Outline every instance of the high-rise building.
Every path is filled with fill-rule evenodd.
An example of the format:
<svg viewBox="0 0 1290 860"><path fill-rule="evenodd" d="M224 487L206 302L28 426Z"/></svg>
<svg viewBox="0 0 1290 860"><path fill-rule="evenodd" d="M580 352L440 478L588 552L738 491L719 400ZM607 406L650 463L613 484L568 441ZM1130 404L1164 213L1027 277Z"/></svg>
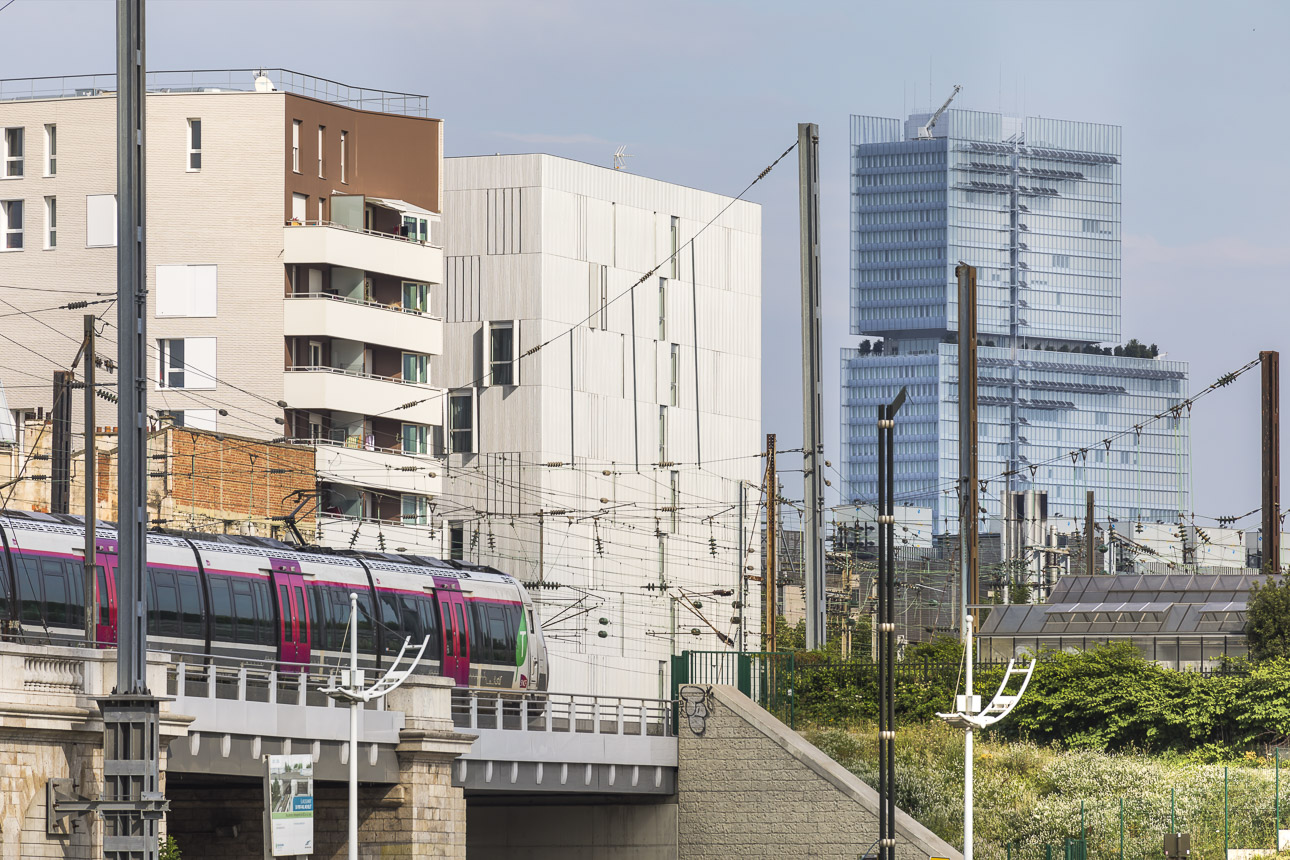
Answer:
<svg viewBox="0 0 1290 860"><path fill-rule="evenodd" d="M841 417L844 503L872 502L876 496L876 408L907 385L910 395L897 420L895 492L897 503L932 507L936 532L957 531L957 262L972 264L978 271L980 477L987 516L1000 517L1000 497L1008 490L1046 490L1052 517L1083 517L1086 490L1095 491L1097 520L1173 522L1189 507L1190 441L1187 411L1156 422L1149 418L1179 405L1188 395L1188 365L1158 357L1155 346L1120 345L1120 210L1121 132L1116 126L954 109L941 114L930 139L918 139L929 114L899 119L853 116L851 123L851 334L880 336L880 341L842 350Z"/></svg>
<svg viewBox="0 0 1290 860"><path fill-rule="evenodd" d="M147 264L150 407L155 421L262 438L300 439L317 448L318 538L323 543L437 552L424 526L430 504L442 488L442 466L432 444L443 417L443 394L437 379L444 332L439 310L444 259L440 239L442 121L429 117L426 97L356 88L284 70L150 73L147 84ZM52 372L68 367L82 339L82 310L55 307L79 299L95 302L87 311L104 311L99 353L113 357L116 347L115 311L106 303L116 290L115 78L102 75L0 82L0 305L4 384L17 431L50 405ZM265 494L289 492L261 457L259 469L270 469ZM97 423L115 425L115 409L105 403ZM79 432L81 397L76 395L74 425ZM105 369L99 381L111 386L118 380Z"/></svg>
<svg viewBox="0 0 1290 860"><path fill-rule="evenodd" d="M448 389L446 488L433 518L448 533L451 556L496 566L530 585L552 654L554 689L624 695L669 696L670 657L684 650L722 650L745 634L748 648L759 648L759 586L745 578L756 572L758 487L763 471L761 425L761 211L757 204L545 154L449 158L445 160L445 384Z"/></svg>

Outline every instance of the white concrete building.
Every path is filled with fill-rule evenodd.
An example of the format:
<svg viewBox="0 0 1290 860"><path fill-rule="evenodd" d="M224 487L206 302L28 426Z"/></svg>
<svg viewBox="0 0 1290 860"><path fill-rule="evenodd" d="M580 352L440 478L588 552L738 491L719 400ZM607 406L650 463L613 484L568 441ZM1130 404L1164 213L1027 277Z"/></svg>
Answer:
<svg viewBox="0 0 1290 860"><path fill-rule="evenodd" d="M669 657L684 650L727 649L748 619L748 648L760 647L760 586L743 578L759 570L756 511L763 468L760 416L761 277L760 207L677 185L547 155L448 158L445 163L446 336L443 383L449 390L446 444L449 469L432 519L446 530L451 554L491 564L533 585L560 677L551 678L552 689L610 694L669 695Z"/></svg>
<svg viewBox="0 0 1290 860"><path fill-rule="evenodd" d="M261 438L288 437L318 442L319 539L325 543L379 546L385 526L414 525L397 545L437 552L437 544L407 540L424 535L429 503L441 489L443 469L433 450L444 408L437 366L443 343L443 321L431 302L441 294L443 259L440 240L442 121L428 117L426 97L359 89L282 70L149 74L146 134L148 335L151 342L149 406L179 424ZM68 367L82 340L82 310L53 307L70 301L114 295L116 274L115 84L113 75L0 81L0 371L11 409L18 417L50 409L52 371ZM116 356L115 310L95 304L85 310L106 312L98 353ZM115 425L115 409L104 403L97 423ZM74 425L79 433L81 398L76 395Z"/></svg>

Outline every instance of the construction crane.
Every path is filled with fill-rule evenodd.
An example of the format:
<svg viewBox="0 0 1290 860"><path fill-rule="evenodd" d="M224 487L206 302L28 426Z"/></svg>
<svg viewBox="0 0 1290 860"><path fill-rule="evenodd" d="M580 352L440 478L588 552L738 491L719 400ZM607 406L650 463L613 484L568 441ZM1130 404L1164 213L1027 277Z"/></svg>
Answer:
<svg viewBox="0 0 1290 860"><path fill-rule="evenodd" d="M941 116L948 108L953 100L960 91L962 87L958 84L954 85L953 90L942 106L931 115L926 125L920 128L917 135L917 139L922 140L929 140L933 138L932 131L933 128Z"/></svg>

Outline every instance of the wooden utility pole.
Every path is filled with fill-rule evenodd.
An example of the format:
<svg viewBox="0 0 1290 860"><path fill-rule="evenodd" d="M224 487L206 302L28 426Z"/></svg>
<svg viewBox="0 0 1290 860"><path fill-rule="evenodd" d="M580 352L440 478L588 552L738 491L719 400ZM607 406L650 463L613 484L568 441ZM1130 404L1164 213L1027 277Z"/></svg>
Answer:
<svg viewBox="0 0 1290 860"><path fill-rule="evenodd" d="M84 582L85 630L86 642L93 643L97 640L96 537L96 469L95 380L95 316L87 313L84 317L84 370L83 374L84 390L84 450L85 519Z"/></svg>
<svg viewBox="0 0 1290 860"><path fill-rule="evenodd" d="M1085 537L1085 573L1090 576L1095 575L1095 545L1094 522L1094 491L1088 490L1086 494L1086 514Z"/></svg>
<svg viewBox="0 0 1290 860"><path fill-rule="evenodd" d="M776 595L777 561L776 532L778 489L776 466L776 434L767 434L766 505L766 557L764 582L765 590L764 606L765 622L763 641L763 650L773 653L776 649L776 624L777 604Z"/></svg>
<svg viewBox="0 0 1290 860"><path fill-rule="evenodd" d="M1275 573L1280 571L1280 537L1281 531L1279 473L1279 351L1261 351L1260 356L1261 361L1262 445L1262 497L1261 501L1262 523L1262 568L1264 572Z"/></svg>

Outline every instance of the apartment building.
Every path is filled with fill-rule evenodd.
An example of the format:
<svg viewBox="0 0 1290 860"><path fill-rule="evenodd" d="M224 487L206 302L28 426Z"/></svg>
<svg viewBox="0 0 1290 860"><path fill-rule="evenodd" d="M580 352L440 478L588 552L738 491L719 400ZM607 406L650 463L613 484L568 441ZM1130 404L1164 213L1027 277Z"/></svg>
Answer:
<svg viewBox="0 0 1290 860"><path fill-rule="evenodd" d="M432 520L451 555L494 565L531 584L561 676L550 681L558 689L608 694L669 695L669 657L684 650L726 649L730 643L760 644L760 586L747 580L760 567L755 514L764 466L760 428L760 206L702 191L548 155L448 158L445 163L445 372L440 381L448 390L445 486Z"/></svg>
<svg viewBox="0 0 1290 860"><path fill-rule="evenodd" d="M283 70L150 73L146 100L148 319L151 361L149 407L179 425L240 435L316 442L319 541L379 547L383 523L422 523L443 482L433 443L442 424L443 398L438 382L444 326L433 301L441 283L442 121L429 117L426 97L361 89ZM69 366L81 340L82 312L104 311L98 352L114 356L117 333L112 305L50 311L69 300L99 301L116 290L115 78L107 76L0 81L0 376L20 428L29 414L49 409L51 371Z"/></svg>

